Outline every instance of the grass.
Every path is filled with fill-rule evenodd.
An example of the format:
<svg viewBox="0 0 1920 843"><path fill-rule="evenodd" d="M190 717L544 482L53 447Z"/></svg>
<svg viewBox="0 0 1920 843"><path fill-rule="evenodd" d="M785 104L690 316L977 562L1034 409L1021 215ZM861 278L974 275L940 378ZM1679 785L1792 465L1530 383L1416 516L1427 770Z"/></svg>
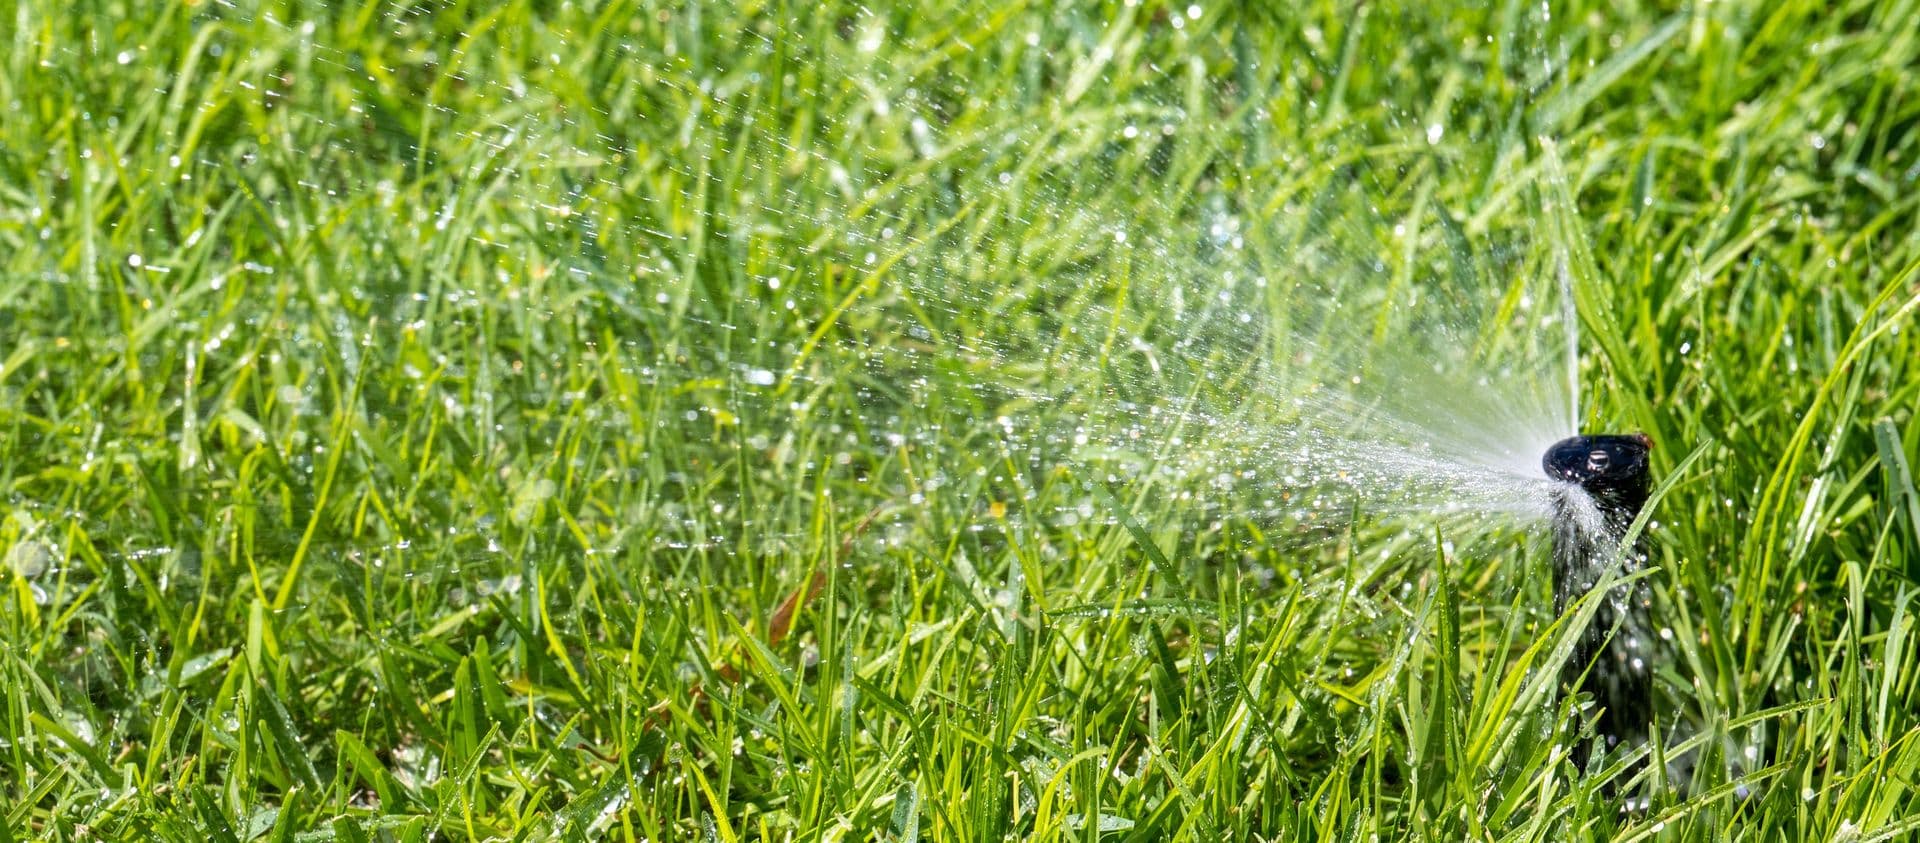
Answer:
<svg viewBox="0 0 1920 843"><path fill-rule="evenodd" d="M1918 449L1920 93L1914 3L1783 3L1495 5L1299 3L1276 13L1165 3L837 6L785 3L26 3L0 21L0 585L0 840L965 839L1890 840L1912 835L1920 776ZM1419 317L1390 297L1414 289L1498 302L1509 278L1546 278L1564 260L1578 290L1588 427L1650 431L1665 492L1653 517L1664 715L1706 735L1695 788L1649 787L1651 809L1628 817L1556 750L1578 728L1550 686L1568 622L1550 614L1537 548L1522 536L1365 514L1319 541L1260 501L1272 482L1217 482L1180 458L1257 447L1150 410L1252 395L1316 300L1284 282L1226 308L1273 329L1227 329L1205 304L1228 268L1327 285L1368 321L1360 358L1415 340ZM1133 418L1141 435L1105 451L1072 431ZM1527 353L1496 326L1482 339L1508 360Z"/></svg>

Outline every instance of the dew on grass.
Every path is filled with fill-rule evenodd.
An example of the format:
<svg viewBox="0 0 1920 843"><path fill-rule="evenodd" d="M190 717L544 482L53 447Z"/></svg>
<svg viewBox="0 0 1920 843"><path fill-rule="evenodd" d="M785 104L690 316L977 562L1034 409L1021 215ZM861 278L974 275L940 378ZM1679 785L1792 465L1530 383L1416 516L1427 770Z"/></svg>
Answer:
<svg viewBox="0 0 1920 843"><path fill-rule="evenodd" d="M6 553L6 566L14 575L30 580L37 579L51 568L55 550L41 540L31 538L18 541Z"/></svg>

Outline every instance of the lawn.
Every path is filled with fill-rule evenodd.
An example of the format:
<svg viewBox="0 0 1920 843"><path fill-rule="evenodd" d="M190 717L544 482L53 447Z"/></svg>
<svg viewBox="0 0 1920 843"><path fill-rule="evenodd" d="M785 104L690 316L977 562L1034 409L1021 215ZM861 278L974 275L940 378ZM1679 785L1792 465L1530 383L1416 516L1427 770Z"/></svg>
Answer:
<svg viewBox="0 0 1920 843"><path fill-rule="evenodd" d="M1909 2L1496 3L714 3L19 0L0 29L0 840L931 839L1899 840L1920 833L1920 490L1920 280L1920 4ZM1473 477L1365 473L1386 403L1425 389L1451 409L1425 419L1495 450L1521 438L1502 408L1566 417L1572 368L1581 430L1648 432L1660 495L1647 522L1660 649L1656 759L1691 756L1694 781L1572 768L1565 749L1582 727L1555 678L1586 604L1554 614L1540 530L1472 493ZM1303 471L1284 456L1304 434L1341 452Z"/></svg>

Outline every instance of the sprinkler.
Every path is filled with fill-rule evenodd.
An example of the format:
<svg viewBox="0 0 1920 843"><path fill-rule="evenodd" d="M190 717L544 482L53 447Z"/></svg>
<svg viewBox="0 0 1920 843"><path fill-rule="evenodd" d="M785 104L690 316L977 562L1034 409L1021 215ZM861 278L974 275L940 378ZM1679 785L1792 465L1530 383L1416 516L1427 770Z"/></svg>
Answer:
<svg viewBox="0 0 1920 843"><path fill-rule="evenodd" d="M1623 566L1625 574L1639 569L1646 559L1644 543L1638 542L1622 554L1621 541L1648 498L1650 483L1648 457L1653 442L1645 434L1573 436L1551 445L1541 460L1547 476L1560 482L1553 495L1552 530L1553 589L1556 614L1596 586L1615 564ZM1596 705L1595 732L1604 749L1641 744L1647 738L1652 720L1651 679L1653 648L1649 622L1650 592L1643 579L1604 595L1589 625L1579 633L1571 656L1562 667L1563 688L1588 692ZM1584 772L1589 756L1589 744L1578 740L1571 754L1576 769Z"/></svg>

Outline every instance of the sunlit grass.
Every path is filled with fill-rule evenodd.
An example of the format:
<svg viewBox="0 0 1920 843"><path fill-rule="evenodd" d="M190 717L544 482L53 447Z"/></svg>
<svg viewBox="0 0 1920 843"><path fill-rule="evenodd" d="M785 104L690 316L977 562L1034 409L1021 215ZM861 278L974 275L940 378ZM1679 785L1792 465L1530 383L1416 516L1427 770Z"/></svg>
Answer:
<svg viewBox="0 0 1920 843"><path fill-rule="evenodd" d="M1911 2L1555 6L1305 4L1274 14L1181 3L817 8L811 4L29 3L0 20L0 731L0 839L1370 839L1898 839L1920 826L1915 617L1920 289L1920 76ZM1664 495L1652 515L1658 624L1669 629L1661 711L1700 749L1695 786L1634 785L1653 805L1632 816L1564 761L1572 723L1552 685L1567 623L1550 615L1537 544L1514 529L1464 537L1418 518L1301 526L1258 502L1276 492L1169 469L1183 450L1248 448L1158 420L1126 448L1074 442L1081 420L1195 399L1230 410L1286 347L1205 336L1170 277L1209 291L1226 266L1283 280L1311 270L1372 320L1351 355L1384 354L1417 318L1385 298L1399 284L1500 296L1563 265L1577 284L1587 425L1650 432ZM1278 282L1234 306L1279 337L1325 307ZM1544 343L1491 324L1481 341L1510 357Z"/></svg>

